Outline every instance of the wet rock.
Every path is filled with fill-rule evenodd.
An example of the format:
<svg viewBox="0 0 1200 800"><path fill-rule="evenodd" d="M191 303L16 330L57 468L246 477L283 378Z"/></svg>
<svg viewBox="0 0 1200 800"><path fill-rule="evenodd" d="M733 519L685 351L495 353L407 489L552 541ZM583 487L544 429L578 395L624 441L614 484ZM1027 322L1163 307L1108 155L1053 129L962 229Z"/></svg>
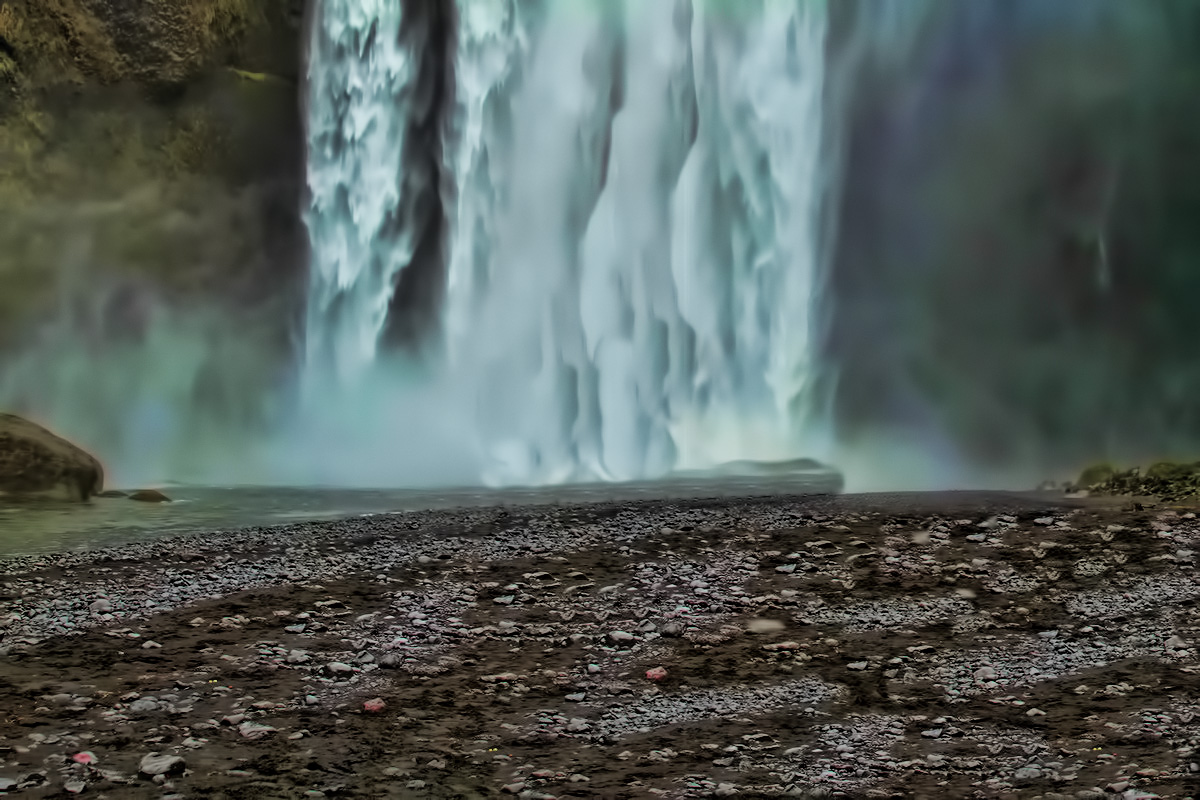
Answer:
<svg viewBox="0 0 1200 800"><path fill-rule="evenodd" d="M170 498L160 491L152 489L136 490L129 494L127 499L139 502L150 503L167 503L171 502Z"/></svg>
<svg viewBox="0 0 1200 800"><path fill-rule="evenodd" d="M252 740L258 740L278 731L274 727L250 721L245 721L238 725L238 732L244 738Z"/></svg>
<svg viewBox="0 0 1200 800"><path fill-rule="evenodd" d="M167 754L149 753L142 758L139 767L140 773L151 777L161 775L168 775L180 773L186 768L185 760L181 757Z"/></svg>
<svg viewBox="0 0 1200 800"><path fill-rule="evenodd" d="M131 713L138 714L148 714L158 711L161 707L159 701L154 697L143 697L134 701L129 705L128 709Z"/></svg>

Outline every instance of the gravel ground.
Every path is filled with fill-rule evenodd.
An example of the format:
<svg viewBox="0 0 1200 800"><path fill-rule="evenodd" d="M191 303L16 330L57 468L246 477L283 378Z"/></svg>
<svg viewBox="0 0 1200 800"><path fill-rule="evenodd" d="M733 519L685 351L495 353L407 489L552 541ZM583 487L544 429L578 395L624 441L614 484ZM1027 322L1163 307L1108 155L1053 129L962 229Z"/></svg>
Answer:
<svg viewBox="0 0 1200 800"><path fill-rule="evenodd" d="M1047 495L940 494L632 503L388 515L159 541L116 549L0 560L0 794L126 798L456 797L740 797L1125 798L1200 796L1200 583L1194 571L1200 522L1187 508L1064 500Z"/></svg>

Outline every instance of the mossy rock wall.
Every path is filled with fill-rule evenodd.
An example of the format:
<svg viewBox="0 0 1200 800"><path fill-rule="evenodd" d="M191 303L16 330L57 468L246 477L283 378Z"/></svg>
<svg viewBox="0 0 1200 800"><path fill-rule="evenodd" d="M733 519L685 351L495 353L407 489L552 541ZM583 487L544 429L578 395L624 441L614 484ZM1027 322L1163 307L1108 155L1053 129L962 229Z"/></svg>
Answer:
<svg viewBox="0 0 1200 800"><path fill-rule="evenodd" d="M63 314L64 293L81 291L90 297L110 286L135 284L162 301L187 305L256 303L294 289L301 265L302 229L298 215L303 177L303 143L299 104L303 4L289 0L0 0L0 275L0 348L16 346L45 320Z"/></svg>
<svg viewBox="0 0 1200 800"><path fill-rule="evenodd" d="M294 331L303 305L304 232L300 212L304 181L303 127L300 106L304 0L0 0L0 367L0 408L46 420L114 466L120 479L188 475L187 469L241 448L243 461L247 432L260 429L295 349Z"/></svg>

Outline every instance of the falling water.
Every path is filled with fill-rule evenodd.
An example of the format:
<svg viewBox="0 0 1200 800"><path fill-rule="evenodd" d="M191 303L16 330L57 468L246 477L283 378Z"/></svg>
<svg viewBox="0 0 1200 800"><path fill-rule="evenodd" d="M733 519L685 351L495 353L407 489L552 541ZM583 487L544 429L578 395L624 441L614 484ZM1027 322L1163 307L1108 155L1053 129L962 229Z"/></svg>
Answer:
<svg viewBox="0 0 1200 800"><path fill-rule="evenodd" d="M400 43L401 4L387 0L321 0L310 57L309 181L312 203L307 219L313 248L309 302L310 357L333 365L337 379L348 380L374 361L394 278L412 257L412 232L402 214L404 189L402 165L410 89L415 74L414 55Z"/></svg>
<svg viewBox="0 0 1200 800"><path fill-rule="evenodd" d="M821 163L826 8L822 0L626 0L622 2L459 0L451 47L403 35L405 4L383 0L324 0L318 12L310 58L309 167L312 270L308 335L309 416L344 416L339 428L367 431L362 440L395 439L379 459L411 463L413 473L433 452L454 451L476 480L497 484L636 479L742 459L774 459L823 454L823 425L814 411L814 314L818 285L818 220L826 182ZM426 334L438 343L421 373L382 346L400 280L414 265L415 242L431 215L416 196L439 199L446 232L440 331ZM415 185L409 172L408 122L424 92L420 48L437 46L452 54L453 95L443 112L438 191ZM354 407L327 407L331 397L356 398ZM349 437L338 435L342 450L354 450Z"/></svg>

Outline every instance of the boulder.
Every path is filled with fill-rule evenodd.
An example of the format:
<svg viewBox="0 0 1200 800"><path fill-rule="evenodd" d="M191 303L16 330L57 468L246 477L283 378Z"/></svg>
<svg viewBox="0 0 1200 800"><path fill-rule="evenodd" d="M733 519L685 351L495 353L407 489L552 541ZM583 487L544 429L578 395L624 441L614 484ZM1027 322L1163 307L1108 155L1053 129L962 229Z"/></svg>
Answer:
<svg viewBox="0 0 1200 800"><path fill-rule="evenodd" d="M15 415L0 413L0 495L56 495L82 501L89 499L103 489L103 471L100 462L87 452L36 424Z"/></svg>
<svg viewBox="0 0 1200 800"><path fill-rule="evenodd" d="M155 503L164 503L171 502L170 498L158 490L150 489L144 489L135 491L128 495L128 499L140 502Z"/></svg>

